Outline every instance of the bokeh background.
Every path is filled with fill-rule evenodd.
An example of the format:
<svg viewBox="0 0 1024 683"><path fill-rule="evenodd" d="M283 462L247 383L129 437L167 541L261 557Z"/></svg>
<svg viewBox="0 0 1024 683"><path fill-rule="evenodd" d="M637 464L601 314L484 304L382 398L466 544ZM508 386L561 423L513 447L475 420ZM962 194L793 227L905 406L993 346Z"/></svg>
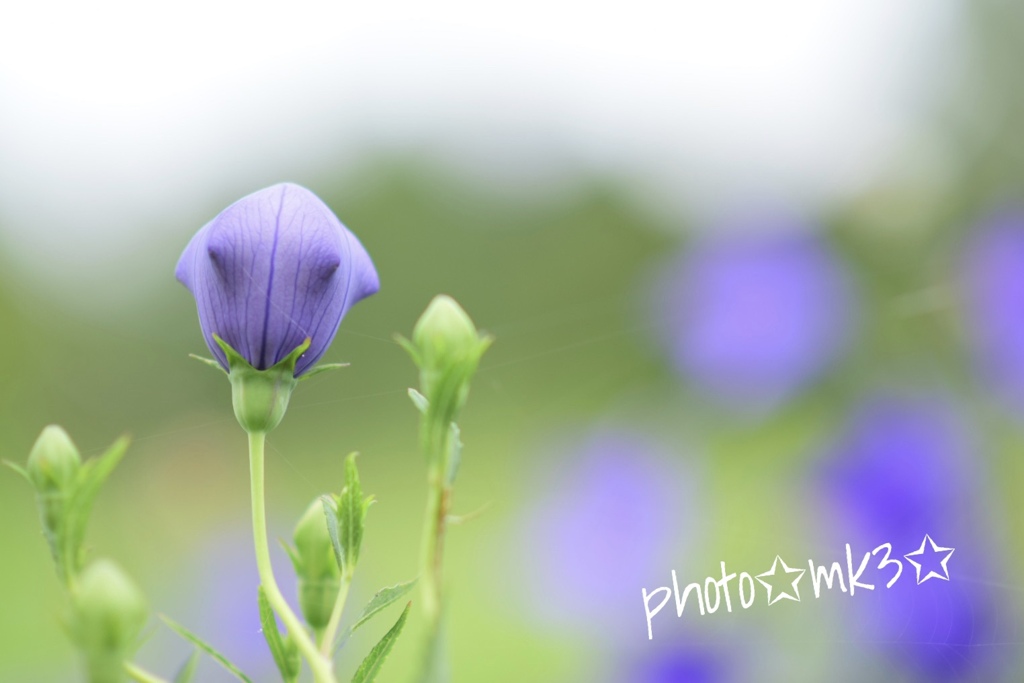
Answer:
<svg viewBox="0 0 1024 683"><path fill-rule="evenodd" d="M224 378L186 357L204 350L192 298L173 278L174 263L193 232L243 193L286 179L316 191L365 244L381 273L382 291L351 311L326 359L352 366L303 385L267 450L271 534L284 538L313 497L340 486L342 456L360 450L364 488L376 496L351 605L415 574L425 474L406 388L416 382L415 369L391 336L407 333L434 293L451 293L497 341L485 358L461 424L465 448L455 510L487 510L450 533L446 549L452 669L457 682L1019 681L1024 670L1024 104L1024 6L1004 0L864 0L697 3L368 3L179 3L158 7L109 1L94 3L21 3L5 8L0 34L0 458L23 461L42 426L57 421L90 456L127 431L131 452L101 495L89 533L94 554L116 558L146 591L153 607L208 637L259 681L274 679L257 624L244 436L233 420ZM899 555L917 548L925 532L955 549L949 582L903 580L891 589L813 599L805 576L801 601L704 616L661 612L648 642L640 590L718 575L721 560L733 571L765 572L778 553L791 565L842 560L846 542L862 553L889 541ZM0 472L0 681L76 681L74 654L61 631L62 603L27 485ZM190 650L154 618L138 660L169 676ZM381 680L407 681L416 657L415 628L393 653ZM383 620L346 644L340 666L349 673L386 626ZM207 659L198 680L230 680ZM274 558L284 585L291 570L280 551Z"/></svg>

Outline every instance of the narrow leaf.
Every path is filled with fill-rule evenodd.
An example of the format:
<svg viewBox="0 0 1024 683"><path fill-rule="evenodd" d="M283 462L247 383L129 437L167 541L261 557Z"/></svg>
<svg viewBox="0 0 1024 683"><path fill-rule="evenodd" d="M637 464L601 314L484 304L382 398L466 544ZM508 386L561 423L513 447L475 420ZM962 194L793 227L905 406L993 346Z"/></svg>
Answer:
<svg viewBox="0 0 1024 683"><path fill-rule="evenodd" d="M197 648L183 664L174 678L174 683L191 683L195 675L202 652Z"/></svg>
<svg viewBox="0 0 1024 683"><path fill-rule="evenodd" d="M264 589L261 585L258 591L258 601L261 624L265 639L281 674L286 683L293 683L298 677L300 666L299 654L294 643L292 643L290 649L279 632L274 613Z"/></svg>
<svg viewBox="0 0 1024 683"><path fill-rule="evenodd" d="M411 601L406 606L396 623L372 649L363 661L352 679L352 683L372 683L375 679L388 655L393 647L405 623L411 606Z"/></svg>
<svg viewBox="0 0 1024 683"><path fill-rule="evenodd" d="M393 586L384 588L377 592L366 605L358 618L350 628L350 631L354 631L363 624L382 610L403 597L413 588L418 579L413 580Z"/></svg>
<svg viewBox="0 0 1024 683"><path fill-rule="evenodd" d="M339 536L346 566L351 571L357 563L361 545L366 508L364 502L356 464L356 453L351 453L346 460L345 485L340 498L338 509Z"/></svg>
<svg viewBox="0 0 1024 683"><path fill-rule="evenodd" d="M79 472L76 484L69 498L62 538L63 550L62 554L64 562L70 565L72 570L77 571L81 560L80 553L92 507L100 489L126 453L129 442L128 437L121 437L103 454L97 458L85 462Z"/></svg>
<svg viewBox="0 0 1024 683"><path fill-rule="evenodd" d="M252 683L251 679L244 674L232 663L227 658L198 636L165 615L160 615L162 620L172 629L184 638L214 658L218 663L239 680L245 683Z"/></svg>
<svg viewBox="0 0 1024 683"><path fill-rule="evenodd" d="M330 538L338 566L341 571L345 569L344 553L339 534L338 517L337 509L338 505L330 495L322 495L321 499L323 506Z"/></svg>

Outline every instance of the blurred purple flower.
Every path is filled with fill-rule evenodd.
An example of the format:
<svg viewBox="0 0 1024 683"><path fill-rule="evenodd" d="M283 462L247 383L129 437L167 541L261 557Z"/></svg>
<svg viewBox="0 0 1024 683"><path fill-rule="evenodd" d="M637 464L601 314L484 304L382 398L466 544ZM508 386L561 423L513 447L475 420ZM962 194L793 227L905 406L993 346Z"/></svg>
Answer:
<svg viewBox="0 0 1024 683"><path fill-rule="evenodd" d="M977 366L985 381L1017 408L1024 406L1024 283L1024 207L1006 208L992 215L980 224L967 245L964 266L964 288L966 324Z"/></svg>
<svg viewBox="0 0 1024 683"><path fill-rule="evenodd" d="M515 553L517 582L525 589L528 607L544 620L607 630L614 626L643 629L643 612L636 609L640 587L662 581L670 566L670 544L684 540L691 516L684 514L677 501L689 499L690 483L680 476L660 450L643 437L628 432L606 430L593 435L554 465L546 459L545 470L534 478L539 488L536 498L529 502Z"/></svg>
<svg viewBox="0 0 1024 683"><path fill-rule="evenodd" d="M296 376L311 368L329 347L347 310L355 303L379 290L379 281L373 263L358 240L314 193L295 184L283 183L255 192L235 202L196 233L182 254L176 269L176 277L195 295L201 327L209 349L226 369L227 359L212 337L216 333L257 369L268 369L291 353L308 337L312 345L296 365Z"/></svg>
<svg viewBox="0 0 1024 683"><path fill-rule="evenodd" d="M259 577L252 556L252 545L245 543L245 534L231 533L212 536L202 547L187 579L188 598L179 605L173 617L203 637L255 680L270 680L279 676L262 632L257 600ZM295 594L295 579L291 571L279 571L277 575L282 592L289 597ZM233 678L210 666L204 675L227 682Z"/></svg>
<svg viewBox="0 0 1024 683"><path fill-rule="evenodd" d="M892 567L869 574L863 580L877 584L874 592L858 591L852 605L862 640L885 647L895 660L926 682L971 680L999 665L1001 653L989 645L999 642L1002 618L991 589L969 577L992 575L976 507L976 498L966 437L953 409L939 400L879 397L860 406L824 470L824 493L837 520L836 527L854 547L855 558L885 542L892 543L892 556L903 563L903 574L890 590L884 585L892 576ZM932 579L917 586L914 567L901 556L917 549L927 533L940 544L957 548L950 564L950 582Z"/></svg>
<svg viewBox="0 0 1024 683"><path fill-rule="evenodd" d="M719 683L735 680L734 676L729 673L733 667L728 666L722 656L709 649L697 649L686 646L678 646L671 648L663 648L637 662L633 663L627 675L619 680L627 680L631 683Z"/></svg>
<svg viewBox="0 0 1024 683"><path fill-rule="evenodd" d="M734 407L770 408L818 376L846 345L855 301L845 266L822 240L780 217L756 216L727 231L736 236L725 238L709 237L686 250L664 283L659 307L666 324L664 331L672 360L681 373L723 403Z"/></svg>

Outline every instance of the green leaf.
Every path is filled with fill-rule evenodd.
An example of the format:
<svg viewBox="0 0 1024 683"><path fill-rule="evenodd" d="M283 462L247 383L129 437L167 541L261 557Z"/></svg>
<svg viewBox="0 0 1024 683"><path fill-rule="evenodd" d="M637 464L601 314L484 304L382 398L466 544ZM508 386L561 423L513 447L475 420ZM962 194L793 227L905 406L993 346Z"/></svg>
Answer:
<svg viewBox="0 0 1024 683"><path fill-rule="evenodd" d="M198 636L165 615L160 615L161 619L171 628L184 638L211 656L223 667L241 681L245 683L252 683L251 679L244 674L232 663L227 658Z"/></svg>
<svg viewBox="0 0 1024 683"><path fill-rule="evenodd" d="M261 624L266 641L285 683L294 683L298 678L300 667L299 653L297 647L293 641L283 639L278 629L274 613L264 589L261 585L258 590L258 599Z"/></svg>
<svg viewBox="0 0 1024 683"><path fill-rule="evenodd" d="M196 649L189 658L183 664L174 678L174 683L191 683L195 675L201 655L201 650Z"/></svg>
<svg viewBox="0 0 1024 683"><path fill-rule="evenodd" d="M61 540L63 561L69 565L72 572L76 572L82 564L81 549L92 508L100 489L126 453L129 442L128 437L121 437L103 454L97 458L86 461L79 471L76 483L70 494Z"/></svg>
<svg viewBox="0 0 1024 683"><path fill-rule="evenodd" d="M429 401L418 391L414 388L408 388L408 394L417 409L423 414L427 413L429 406Z"/></svg>
<svg viewBox="0 0 1024 683"><path fill-rule="evenodd" d="M326 518L328 531L338 566L340 570L344 571L345 564L344 559L344 551L340 540L338 524L338 502L329 495L322 495L321 500L323 505Z"/></svg>
<svg viewBox="0 0 1024 683"><path fill-rule="evenodd" d="M341 547L344 552L345 569L351 573L358 561L363 533L365 516L368 508L372 502L372 498L364 500L356 466L356 453L352 453L346 458L345 486L341 494L338 506L338 514L339 536Z"/></svg>
<svg viewBox="0 0 1024 683"><path fill-rule="evenodd" d="M413 588L418 579L413 580L393 586L384 588L377 592L366 605L358 618L350 628L350 632L355 630L382 610L403 597Z"/></svg>
<svg viewBox="0 0 1024 683"><path fill-rule="evenodd" d="M375 679L399 635L406 621L411 605L409 601L395 624L373 648L361 664L352 679L352 683L372 683Z"/></svg>

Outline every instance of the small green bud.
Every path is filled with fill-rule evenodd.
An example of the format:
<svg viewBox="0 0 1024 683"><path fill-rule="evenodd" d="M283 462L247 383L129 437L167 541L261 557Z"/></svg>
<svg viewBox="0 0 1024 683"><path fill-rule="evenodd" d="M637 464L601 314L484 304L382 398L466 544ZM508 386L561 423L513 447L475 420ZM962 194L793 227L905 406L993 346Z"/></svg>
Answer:
<svg viewBox="0 0 1024 683"><path fill-rule="evenodd" d="M451 425L457 418L468 397L470 381L476 370L480 359L492 342L491 336L480 334L467 314L450 296L437 295L415 325L411 342L403 339L398 340L410 354L420 370L420 383L423 401L417 403L425 403L423 436L425 452L435 454L444 449L443 444L448 438Z"/></svg>
<svg viewBox="0 0 1024 683"><path fill-rule="evenodd" d="M39 493L65 492L72 486L81 466L80 454L68 435L62 428L56 425L50 425L45 428L37 439L29 455L26 470L32 483Z"/></svg>
<svg viewBox="0 0 1024 683"><path fill-rule="evenodd" d="M72 608L70 627L71 635L85 658L91 682L99 683L111 683L124 680L123 663L132 655L148 615L148 608L144 597L136 585L114 562L101 559L93 562L82 572L71 596Z"/></svg>
<svg viewBox="0 0 1024 683"><path fill-rule="evenodd" d="M340 587L340 572L328 529L323 502L318 497L309 507L297 525L293 537L296 551L294 561L298 581L299 603L307 623L318 632L327 626Z"/></svg>
<svg viewBox="0 0 1024 683"><path fill-rule="evenodd" d="M421 356L423 366L436 370L449 366L475 354L480 342L480 337L475 326L470 318L454 299L445 295L438 295L431 302L414 327L412 339Z"/></svg>

